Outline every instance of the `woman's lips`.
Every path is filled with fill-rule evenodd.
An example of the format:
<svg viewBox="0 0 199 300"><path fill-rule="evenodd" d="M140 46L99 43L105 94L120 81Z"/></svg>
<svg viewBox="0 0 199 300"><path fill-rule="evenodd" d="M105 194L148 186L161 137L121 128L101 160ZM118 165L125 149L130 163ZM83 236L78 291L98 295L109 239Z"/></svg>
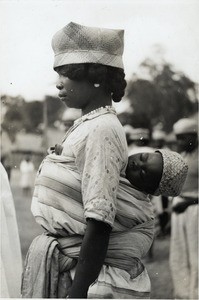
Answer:
<svg viewBox="0 0 199 300"><path fill-rule="evenodd" d="M58 96L60 98L66 98L67 96L67 94L65 94L59 93Z"/></svg>
<svg viewBox="0 0 199 300"><path fill-rule="evenodd" d="M66 101L68 99L67 94L59 94L58 97L59 97L61 101Z"/></svg>

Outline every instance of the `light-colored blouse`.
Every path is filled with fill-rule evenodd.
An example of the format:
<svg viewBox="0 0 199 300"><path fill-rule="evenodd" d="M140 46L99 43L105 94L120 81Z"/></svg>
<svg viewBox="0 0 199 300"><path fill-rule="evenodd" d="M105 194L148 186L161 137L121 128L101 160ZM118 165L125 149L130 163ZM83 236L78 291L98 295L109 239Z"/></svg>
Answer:
<svg viewBox="0 0 199 300"><path fill-rule="evenodd" d="M128 150L124 131L121 124L118 119L114 110L112 109L108 110L104 109L97 113L92 114L85 118L76 120L75 124L73 129L67 133L63 143L63 148L62 155L74 158L78 173L80 173L82 185L82 196L85 214L85 218L93 218L97 220L105 222L112 226L114 222L116 211L116 198L120 175L124 176L128 158Z"/></svg>

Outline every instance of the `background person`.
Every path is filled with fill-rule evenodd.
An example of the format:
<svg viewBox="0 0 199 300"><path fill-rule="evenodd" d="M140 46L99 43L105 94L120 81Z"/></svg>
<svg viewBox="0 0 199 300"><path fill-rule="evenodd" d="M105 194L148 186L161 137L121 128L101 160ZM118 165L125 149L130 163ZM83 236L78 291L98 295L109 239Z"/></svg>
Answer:
<svg viewBox="0 0 199 300"><path fill-rule="evenodd" d="M21 161L20 166L21 177L20 180L20 185L23 190L23 192L25 195L29 195L27 194L30 193L32 186L33 188L34 178L34 165L29 155L28 155Z"/></svg>
<svg viewBox="0 0 199 300"><path fill-rule="evenodd" d="M22 260L20 243L15 209L14 202L12 194L10 187L8 176L6 170L0 162L1 186L1 248L0 246L1 254L1 275L0 298L20 298L21 277L22 269Z"/></svg>
<svg viewBox="0 0 199 300"><path fill-rule="evenodd" d="M5 169L6 170L9 181L10 181L11 177L12 166L11 161L11 155L8 151L8 153L3 152L5 153L1 154L1 162Z"/></svg>
<svg viewBox="0 0 199 300"><path fill-rule="evenodd" d="M181 299L198 299L198 137L197 135L198 129L196 120L184 118L174 124L173 129L177 139L178 149L187 163L189 168L187 177L180 196L173 199L172 207L171 228L170 265L174 288L175 297Z"/></svg>

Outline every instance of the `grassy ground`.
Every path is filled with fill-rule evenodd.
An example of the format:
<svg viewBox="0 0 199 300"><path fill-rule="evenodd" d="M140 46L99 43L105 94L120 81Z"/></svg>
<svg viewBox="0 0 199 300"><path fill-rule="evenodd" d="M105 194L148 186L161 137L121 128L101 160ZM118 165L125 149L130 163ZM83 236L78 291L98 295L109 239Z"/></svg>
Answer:
<svg viewBox="0 0 199 300"><path fill-rule="evenodd" d="M152 288L151 297L153 299L173 299L172 285L168 262L169 254L169 247L170 239L171 238L167 237L163 239L157 239L154 244L153 251L154 257L152 261L147 261L147 259L144 260L144 264L145 264L151 279ZM13 193L16 211L18 225L21 244L22 254L23 260L24 260L29 246L35 236L36 236L42 232L42 230L39 225L35 221L30 211L31 201L31 193L27 195L23 194L21 189L19 186L19 172L15 169L11 177L11 188Z"/></svg>

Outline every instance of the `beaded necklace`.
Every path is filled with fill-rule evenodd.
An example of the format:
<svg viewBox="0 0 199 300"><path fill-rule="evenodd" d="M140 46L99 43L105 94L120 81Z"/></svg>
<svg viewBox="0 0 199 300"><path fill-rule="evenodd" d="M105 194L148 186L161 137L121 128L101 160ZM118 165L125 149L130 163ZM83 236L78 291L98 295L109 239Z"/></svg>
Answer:
<svg viewBox="0 0 199 300"><path fill-rule="evenodd" d="M84 115L76 120L75 121L74 123L80 123L84 121L91 115L102 112L109 112L116 113L116 112L113 106L107 106L103 107L100 107L91 111L88 113Z"/></svg>
<svg viewBox="0 0 199 300"><path fill-rule="evenodd" d="M112 113L116 114L116 111L114 107L112 106L104 106L106 107L101 107L93 110L86 114L76 120L75 120L73 125L66 133L62 141L62 143L64 142L68 135L82 123L86 120L90 118L89 117L97 113Z"/></svg>

